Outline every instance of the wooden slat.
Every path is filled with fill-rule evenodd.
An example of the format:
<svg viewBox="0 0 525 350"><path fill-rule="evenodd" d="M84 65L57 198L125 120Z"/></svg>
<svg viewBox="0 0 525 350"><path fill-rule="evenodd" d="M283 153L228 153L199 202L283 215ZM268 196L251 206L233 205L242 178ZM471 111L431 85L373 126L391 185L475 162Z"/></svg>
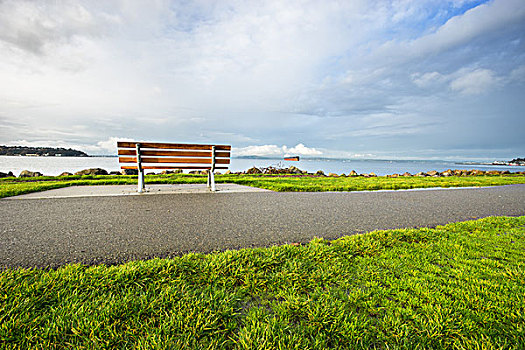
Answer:
<svg viewBox="0 0 525 350"><path fill-rule="evenodd" d="M212 168L208 166L144 166L141 168L146 169L194 169L209 170ZM132 169L136 170L138 168L135 166L121 166L121 169ZM228 167L217 167L216 165L215 169L228 169Z"/></svg>
<svg viewBox="0 0 525 350"><path fill-rule="evenodd" d="M140 152L142 156L173 156L178 157L176 156L182 157L211 157L212 153L211 151L159 151L145 150ZM136 156L136 150L126 149L118 149L118 155L123 155ZM216 158L230 158L230 152L216 152Z"/></svg>
<svg viewBox="0 0 525 350"><path fill-rule="evenodd" d="M211 164L212 162L211 158L157 158L141 157L141 163L174 163L183 164L190 163ZM137 163L136 157L119 157L119 163ZM230 159L216 159L216 164L230 164Z"/></svg>
<svg viewBox="0 0 525 350"><path fill-rule="evenodd" d="M141 144L141 148L166 149L175 149L198 150L211 150L214 145L194 144L186 144L164 143L142 142L138 142ZM135 148L136 142L117 142L118 148ZM231 151L231 145L215 145L216 150L225 151Z"/></svg>

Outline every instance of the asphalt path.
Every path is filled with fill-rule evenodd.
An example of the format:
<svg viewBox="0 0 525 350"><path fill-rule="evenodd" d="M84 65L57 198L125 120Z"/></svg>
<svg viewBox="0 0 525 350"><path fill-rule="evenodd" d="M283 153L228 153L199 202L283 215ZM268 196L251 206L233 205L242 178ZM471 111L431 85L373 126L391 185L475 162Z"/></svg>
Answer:
<svg viewBox="0 0 525 350"><path fill-rule="evenodd" d="M166 194L160 195L0 200L0 267L56 267L70 263L95 264L117 264L132 260L176 256L188 252L206 252L294 243L305 243L316 237L332 239L379 229L432 226L494 215L525 216L525 184L489 188L339 193L276 193L272 192L232 193Z"/></svg>

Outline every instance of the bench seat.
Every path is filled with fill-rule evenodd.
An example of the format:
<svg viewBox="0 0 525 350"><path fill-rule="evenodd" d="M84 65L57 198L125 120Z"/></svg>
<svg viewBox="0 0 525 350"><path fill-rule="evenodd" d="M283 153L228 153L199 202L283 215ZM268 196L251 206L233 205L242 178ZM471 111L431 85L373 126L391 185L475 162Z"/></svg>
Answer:
<svg viewBox="0 0 525 350"><path fill-rule="evenodd" d="M214 176L214 171L218 169L227 169L230 163L231 145L195 144L165 143L145 142L129 142L119 141L117 144L119 161L122 169L134 169L138 170L138 192L143 192L145 188L144 183L144 169L177 169L208 170L208 176L207 185L212 191L216 191Z"/></svg>

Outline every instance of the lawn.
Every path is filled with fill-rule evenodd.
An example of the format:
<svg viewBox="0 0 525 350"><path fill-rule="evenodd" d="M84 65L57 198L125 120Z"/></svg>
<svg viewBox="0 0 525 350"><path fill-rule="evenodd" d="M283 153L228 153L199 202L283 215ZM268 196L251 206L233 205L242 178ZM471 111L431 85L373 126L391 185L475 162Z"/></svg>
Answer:
<svg viewBox="0 0 525 350"><path fill-rule="evenodd" d="M303 192L322 191L352 191L375 190L388 190L441 187L468 187L491 186L525 183L525 175L473 176L429 177L400 177L396 178L380 177L335 177L313 176L301 176L241 175L216 175L216 183L232 183L262 188L277 191L299 191ZM54 177L20 178L8 178L0 179L0 198L68 186L137 184L137 176L124 176L76 176ZM175 175L146 175L145 180L146 184L170 184L193 183L206 183L206 176L201 175L177 174Z"/></svg>
<svg viewBox="0 0 525 350"><path fill-rule="evenodd" d="M284 349L368 348L391 349L399 348L460 349L524 349L525 343L525 218L494 217L430 228L380 231L328 241L317 239L305 245L289 245L205 254L189 254L175 259L139 261L117 266L88 266L72 265L53 270L8 269L0 272L0 344L5 348L97 348Z"/></svg>

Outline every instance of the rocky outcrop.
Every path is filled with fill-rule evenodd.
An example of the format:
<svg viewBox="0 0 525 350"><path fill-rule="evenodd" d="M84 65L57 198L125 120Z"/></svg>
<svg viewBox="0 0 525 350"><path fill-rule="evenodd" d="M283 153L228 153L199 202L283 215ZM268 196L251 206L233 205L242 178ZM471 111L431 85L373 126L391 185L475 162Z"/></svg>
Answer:
<svg viewBox="0 0 525 350"><path fill-rule="evenodd" d="M297 175L302 176L306 175L322 177L324 176L339 177L376 177L376 173L359 174L354 170L350 171L347 175L343 174L329 173L326 175L321 169L315 173L309 173L294 166L283 168L271 167L261 168L253 167L243 172L232 172L229 170L225 172L226 175L231 174L241 175L246 174L290 175ZM512 173L507 170L500 171L496 170L485 171L477 169L468 170L462 169L448 169L442 172L437 171L419 172L414 175L408 172L401 174L396 174L386 175L387 178L408 177L439 177L462 176L493 176L525 174L525 172L516 172ZM99 168L89 168L75 173L75 175L131 175L136 176L139 172L135 169L125 169L119 172L114 170L108 174L106 170ZM20 172L20 177L31 177L44 176L39 172L34 172L27 170ZM183 169L164 170L160 174L176 174L183 173ZM207 175L207 170L202 171L196 170L188 172L189 174L200 175ZM0 172L0 178L11 177L16 177L12 172L6 173ZM74 175L69 172L63 172L58 177L69 176ZM155 174L151 172L147 175ZM221 174L216 172L217 175Z"/></svg>
<svg viewBox="0 0 525 350"><path fill-rule="evenodd" d="M33 172L28 170L24 170L20 173L19 177L36 177L43 176L43 174L39 172Z"/></svg>
<svg viewBox="0 0 525 350"><path fill-rule="evenodd" d="M173 170L165 170L160 173L164 175L174 174L178 174L183 173L183 170L181 169L177 169Z"/></svg>
<svg viewBox="0 0 525 350"><path fill-rule="evenodd" d="M108 175L108 173L106 170L99 168L89 168L91 169L86 169L76 172L75 175Z"/></svg>

